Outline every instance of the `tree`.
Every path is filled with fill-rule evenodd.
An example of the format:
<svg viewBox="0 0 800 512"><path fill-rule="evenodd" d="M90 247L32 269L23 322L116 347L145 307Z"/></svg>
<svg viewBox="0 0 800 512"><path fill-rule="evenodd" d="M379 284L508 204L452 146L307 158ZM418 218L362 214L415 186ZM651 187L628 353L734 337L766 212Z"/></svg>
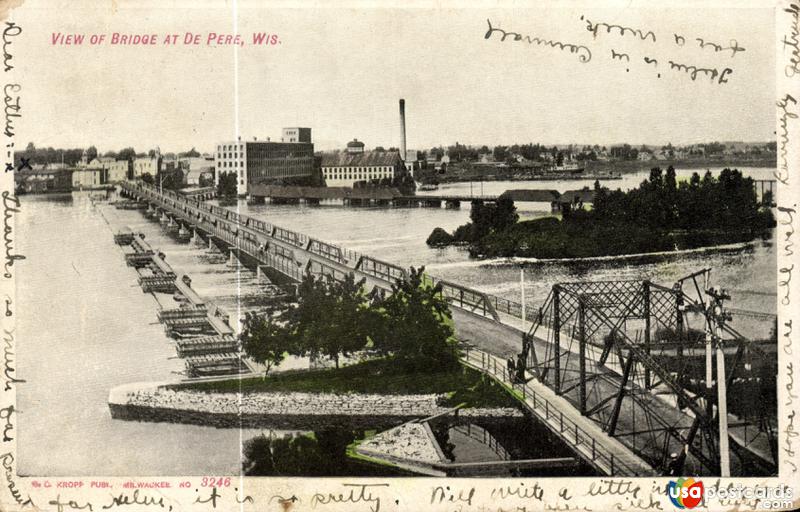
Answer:
<svg viewBox="0 0 800 512"><path fill-rule="evenodd" d="M496 201L491 217L492 227L497 231L501 231L515 224L519 219L513 199L509 195L503 194Z"/></svg>
<svg viewBox="0 0 800 512"><path fill-rule="evenodd" d="M119 151L116 157L120 160L126 160L131 161L136 158L136 153L133 147L128 147Z"/></svg>
<svg viewBox="0 0 800 512"><path fill-rule="evenodd" d="M382 146L377 146L374 151L377 152L384 152L386 151L384 147Z"/></svg>
<svg viewBox="0 0 800 512"><path fill-rule="evenodd" d="M97 158L98 154L97 148L94 146L90 146L87 150L87 162L90 162L96 158Z"/></svg>
<svg viewBox="0 0 800 512"><path fill-rule="evenodd" d="M140 178L143 182L147 184L152 185L154 184L154 180L153 176L149 173L143 173L140 177Z"/></svg>
<svg viewBox="0 0 800 512"><path fill-rule="evenodd" d="M185 157L191 158L194 157L199 157L202 155L194 148L196 147L192 147L189 151L185 152L178 153L178 158Z"/></svg>
<svg viewBox="0 0 800 512"><path fill-rule="evenodd" d="M242 468L245 475L252 476L333 476L352 473L357 470L347 455L346 449L355 439L363 437L363 431L357 431L341 428L331 428L313 432L313 435L291 434L279 437L268 437L262 434L243 442L243 453Z"/></svg>
<svg viewBox="0 0 800 512"><path fill-rule="evenodd" d="M376 349L385 354L393 354L401 366L410 371L431 370L440 370L458 365L458 354L449 306L443 295L441 282L435 285L424 275L424 266L417 269L411 267L407 279L399 279L392 287L392 294L380 303L384 316L384 321L380 324L383 332L376 336Z"/></svg>
<svg viewBox="0 0 800 512"><path fill-rule="evenodd" d="M210 174L206 173L202 173L199 178L198 183L200 187L214 187L213 178Z"/></svg>
<svg viewBox="0 0 800 512"><path fill-rule="evenodd" d="M294 351L293 338L286 327L281 324L279 320L267 315L259 315L249 311L246 315L242 332L240 338L242 345L242 350L255 362L265 366L265 378L273 366L278 366L284 359L286 353Z"/></svg>
<svg viewBox="0 0 800 512"><path fill-rule="evenodd" d="M184 172L178 169L170 171L161 171L159 178L159 186L168 190L178 190L184 187Z"/></svg>
<svg viewBox="0 0 800 512"><path fill-rule="evenodd" d="M217 186L217 195L220 197L224 197L228 198L236 196L238 192L237 187L237 176L235 172L224 172L219 175Z"/></svg>
<svg viewBox="0 0 800 512"><path fill-rule="evenodd" d="M290 331L297 341L294 347L296 353L314 358L324 355L333 360L338 369L341 356L347 356L366 347L369 334L375 325L364 290L365 279L356 282L353 274L347 274L341 281L326 275L317 277L307 272L298 288L298 302L287 314L287 323Z"/></svg>

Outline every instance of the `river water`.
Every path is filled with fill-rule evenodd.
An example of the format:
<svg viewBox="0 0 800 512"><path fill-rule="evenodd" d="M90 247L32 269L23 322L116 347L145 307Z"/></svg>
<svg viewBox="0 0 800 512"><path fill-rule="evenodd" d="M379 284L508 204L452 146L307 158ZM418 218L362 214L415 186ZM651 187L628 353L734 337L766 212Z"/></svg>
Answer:
<svg viewBox="0 0 800 512"><path fill-rule="evenodd" d="M18 375L27 382L18 386L18 458L20 474L43 476L86 475L202 475L239 473L240 441L258 433L180 425L140 423L111 420L106 401L110 387L133 382L175 380L184 367L156 318L157 303L136 285L136 271L126 266L121 250L113 243L113 233L123 225L145 233L152 246L161 250L176 271L190 275L196 291L235 316L261 305L261 289L253 273L193 244L178 244L138 211L117 210L82 193L62 196L24 196L16 221L17 247L28 258L16 264ZM346 208L334 205L310 206L250 206L240 200L240 212L401 265L424 265L432 274L514 300L520 299L519 266L503 261L473 261L459 248L429 249L424 241L435 226L451 230L469 220L468 204L461 210L418 208ZM715 283L732 291L731 307L775 313L775 250L771 239L750 249L728 254L686 256L668 263L582 266L569 265L527 266L525 270L526 303L533 308L542 302L553 283L576 280L645 279L668 285L681 276L709 266ZM495 195L511 188L577 189L584 185L573 180L562 182L484 182L484 195ZM766 337L770 323L735 317L733 325L747 335ZM521 216L528 218L549 214L549 204L518 204ZM614 188L636 186L648 173L640 173L607 183ZM470 183L441 186L439 194L469 194ZM768 180L771 169L743 169L749 176Z"/></svg>

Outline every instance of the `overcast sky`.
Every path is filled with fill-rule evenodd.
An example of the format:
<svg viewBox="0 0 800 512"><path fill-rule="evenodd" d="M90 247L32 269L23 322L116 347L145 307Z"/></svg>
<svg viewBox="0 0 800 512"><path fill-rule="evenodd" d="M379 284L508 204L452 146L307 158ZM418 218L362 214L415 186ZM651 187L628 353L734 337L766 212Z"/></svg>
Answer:
<svg viewBox="0 0 800 512"><path fill-rule="evenodd" d="M43 146L72 147L95 145L102 151L133 145L140 152L159 145L163 151L211 150L215 143L237 137L279 138L283 126L310 126L317 149L337 148L356 137L368 146L399 146L398 98L406 99L408 147L422 149L455 142L490 145L513 142L675 144L717 140L774 141L775 59L774 15L771 9L682 9L662 10L627 8L592 10L579 7L496 9L253 9L227 2L214 2L221 8L127 8L122 0L116 12L104 3L102 9L62 9L56 4L30 0L11 17L24 31L14 42L15 63L24 76L19 140ZM91 34L159 34L158 46L53 46L53 32ZM244 47L162 45L165 34L203 33L232 33L235 22L246 43ZM592 52L586 64L568 50L485 37L488 18L494 26L526 35L584 46ZM722 85L700 75L693 82L686 72L670 68L668 62L733 71ZM587 29L587 20L653 31L657 42L600 28L595 38ZM252 32L279 34L281 44L267 48L251 45ZM735 38L744 52L715 52L712 47L699 48L698 37L727 46ZM631 62L611 60L611 50L628 53ZM684 46L675 44L674 33L685 36ZM658 60L658 65L643 63L644 56Z"/></svg>

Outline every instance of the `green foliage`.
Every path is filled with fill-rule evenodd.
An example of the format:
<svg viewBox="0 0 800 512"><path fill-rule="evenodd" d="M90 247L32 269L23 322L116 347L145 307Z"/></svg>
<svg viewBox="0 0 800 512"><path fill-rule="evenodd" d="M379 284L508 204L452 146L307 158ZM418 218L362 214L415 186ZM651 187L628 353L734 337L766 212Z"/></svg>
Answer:
<svg viewBox="0 0 800 512"><path fill-rule="evenodd" d="M242 350L254 361L265 366L265 377L269 372L271 368L280 364L283 360L287 352L293 352L295 348L294 343L295 339L290 334L288 329L280 323L279 319L249 312L246 315L241 336Z"/></svg>
<svg viewBox="0 0 800 512"><path fill-rule="evenodd" d="M457 364L458 355L449 306L442 293L441 284L433 285L425 279L424 266L418 269L410 268L408 280L398 280L392 287L392 294L381 303L385 320L381 323L382 331L376 336L376 349L385 354L393 354L400 365L408 369L418 369L447 368Z"/></svg>
<svg viewBox="0 0 800 512"><path fill-rule="evenodd" d="M426 244L433 247L443 247L449 245L453 242L453 236L443 229L439 227L435 228L426 241Z"/></svg>
<svg viewBox="0 0 800 512"><path fill-rule="evenodd" d="M117 159L131 161L136 158L136 153L133 147L128 147L119 151L117 155Z"/></svg>
<svg viewBox="0 0 800 512"><path fill-rule="evenodd" d="M460 227L453 234L453 240L469 242L471 255L486 257L520 256L542 258L576 258L657 252L750 241L765 234L776 223L772 213L757 201L752 179L743 177L738 170L723 169L717 179L708 172L702 178L696 173L687 181L678 182L675 170L671 166L665 172L658 168L653 168L648 179L637 188L626 192L619 190L612 191L595 183L593 208L588 211L577 209L564 213L563 219L547 218L517 223L515 210L499 200L493 210L479 202L472 203L471 222Z"/></svg>
<svg viewBox="0 0 800 512"><path fill-rule="evenodd" d="M297 302L287 306L274 321L247 315L242 340L244 351L256 361L279 364L284 352L314 358L324 356L333 360L338 368L340 359L361 351L373 350L393 358L407 368L425 367L430 368L448 367L457 361L451 316L448 304L442 295L440 287L425 282L423 268L416 270L412 268L409 280L398 280L389 298L369 300L364 288L365 280L356 281L351 273L339 281L330 276L316 276L308 272L298 287Z"/></svg>
<svg viewBox="0 0 800 512"><path fill-rule="evenodd" d="M349 393L398 395L443 394L448 396L441 405L447 407L463 404L467 407L515 407L516 403L501 385L477 371L463 366L426 369L420 368L408 370L397 363L394 357L373 359L342 367L289 373L274 373L267 380L259 377L175 385L176 389L191 389L199 391L218 393L292 392L345 394Z"/></svg>
<svg viewBox="0 0 800 512"><path fill-rule="evenodd" d="M193 146L189 151L185 152L178 153L178 157L180 158L187 157L200 157L201 155Z"/></svg>
<svg viewBox="0 0 800 512"><path fill-rule="evenodd" d="M206 173L204 173L200 175L198 182L198 186L201 187L212 187L214 186L214 182L213 178L210 174Z"/></svg>
<svg viewBox="0 0 800 512"><path fill-rule="evenodd" d="M221 172L217 184L217 196L230 198L236 196L238 192L237 185L237 174L234 172Z"/></svg>
<svg viewBox="0 0 800 512"><path fill-rule="evenodd" d="M164 189L176 191L184 187L184 173L179 169L168 171L163 171L159 176L157 184Z"/></svg>
<svg viewBox="0 0 800 512"><path fill-rule="evenodd" d="M257 436L245 442L243 449L243 472L249 476L330 476L346 474L348 462L345 448L357 438L363 436L364 433L340 429L329 429L309 435L290 435L274 438L263 435Z"/></svg>
<svg viewBox="0 0 800 512"><path fill-rule="evenodd" d="M470 215L471 223L459 226L449 238L444 235L448 234L441 228L435 228L427 240L428 246L442 246L461 242L473 243L494 232L500 232L516 224L519 218L513 199L506 195L501 195L496 202L485 203L481 200L473 200Z"/></svg>
<svg viewBox="0 0 800 512"><path fill-rule="evenodd" d="M323 355L333 359L338 367L340 356L347 356L366 347L369 334L373 331L377 317L375 312L371 310L363 288L365 280L355 281L354 275L348 274L343 280L338 281L329 276L316 277L308 272L298 288L298 302L286 315L288 328L296 340L295 353L309 355L313 358Z"/></svg>

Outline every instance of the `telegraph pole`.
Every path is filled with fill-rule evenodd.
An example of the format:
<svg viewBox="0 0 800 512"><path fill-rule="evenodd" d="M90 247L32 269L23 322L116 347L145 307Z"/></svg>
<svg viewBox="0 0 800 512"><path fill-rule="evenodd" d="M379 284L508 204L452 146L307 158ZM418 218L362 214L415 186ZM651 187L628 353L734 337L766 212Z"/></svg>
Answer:
<svg viewBox="0 0 800 512"><path fill-rule="evenodd" d="M710 295L707 298L705 306L706 312L705 358L706 370L706 375L705 379L706 387L705 393L706 409L708 417L713 417L713 402L711 398L713 393L713 388L712 384L713 380L713 331L712 320L708 313L712 307L712 299ZM709 291L710 268L704 273L704 290Z"/></svg>
<svg viewBox="0 0 800 512"><path fill-rule="evenodd" d="M521 327L523 331L526 331L526 323L525 325L526 317L525 295L524 280L524 269L521 265L520 270L520 280L521 302Z"/></svg>
<svg viewBox="0 0 800 512"><path fill-rule="evenodd" d="M710 298L706 315L709 322L709 331L716 347L716 364L717 376L716 380L718 393L718 403L719 435L720 469L722 477L730 477L730 459L728 433L726 385L725 360L722 340L719 334L720 330L727 321L731 320L731 314L724 309L724 301L730 299L730 295L724 290L718 290L711 288L706 291Z"/></svg>

